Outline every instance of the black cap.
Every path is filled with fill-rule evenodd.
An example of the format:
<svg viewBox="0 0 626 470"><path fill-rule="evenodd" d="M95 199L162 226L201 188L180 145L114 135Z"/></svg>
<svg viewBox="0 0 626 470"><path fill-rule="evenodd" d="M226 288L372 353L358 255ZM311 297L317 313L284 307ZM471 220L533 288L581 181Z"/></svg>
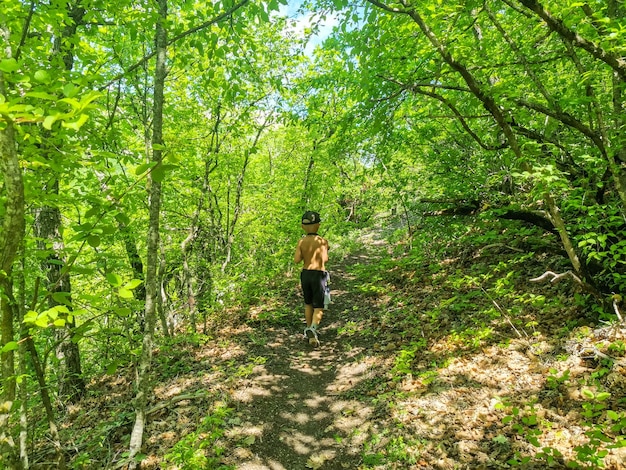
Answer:
<svg viewBox="0 0 626 470"><path fill-rule="evenodd" d="M302 224L305 225L311 225L316 224L321 222L320 216L319 213L312 211L306 211L302 217Z"/></svg>

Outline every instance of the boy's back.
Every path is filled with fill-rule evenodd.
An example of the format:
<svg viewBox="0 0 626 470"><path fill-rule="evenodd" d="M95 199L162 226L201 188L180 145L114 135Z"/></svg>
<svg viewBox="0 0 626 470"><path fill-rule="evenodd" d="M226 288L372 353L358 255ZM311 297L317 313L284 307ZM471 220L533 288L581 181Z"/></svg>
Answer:
<svg viewBox="0 0 626 470"><path fill-rule="evenodd" d="M296 263L303 261L303 269L310 270L325 271L325 262L328 261L328 242L322 237L315 233L311 233L299 240L294 259Z"/></svg>

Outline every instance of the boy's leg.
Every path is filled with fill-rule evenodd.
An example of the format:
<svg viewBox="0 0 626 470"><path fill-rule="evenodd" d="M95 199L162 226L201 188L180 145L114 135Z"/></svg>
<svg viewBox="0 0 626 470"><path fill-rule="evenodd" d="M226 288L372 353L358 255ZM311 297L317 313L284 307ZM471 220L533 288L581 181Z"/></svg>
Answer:
<svg viewBox="0 0 626 470"><path fill-rule="evenodd" d="M311 317L311 324L305 330L305 336L308 340L309 344L319 346L320 344L318 334L319 325L321 321L323 314L323 309L319 308L312 308Z"/></svg>
<svg viewBox="0 0 626 470"><path fill-rule="evenodd" d="M323 316L323 309L321 308L314 308L312 312L312 319L311 323L319 327L320 324Z"/></svg>
<svg viewBox="0 0 626 470"><path fill-rule="evenodd" d="M312 305L310 304L305 304L305 313L306 327L310 327L314 317L314 309Z"/></svg>

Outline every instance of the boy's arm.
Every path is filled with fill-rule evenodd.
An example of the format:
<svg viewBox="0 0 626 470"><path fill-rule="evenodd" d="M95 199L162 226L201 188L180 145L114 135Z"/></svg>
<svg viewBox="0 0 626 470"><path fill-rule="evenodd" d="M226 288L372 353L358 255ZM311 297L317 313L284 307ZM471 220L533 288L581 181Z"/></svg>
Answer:
<svg viewBox="0 0 626 470"><path fill-rule="evenodd" d="M300 241L299 239L295 252L294 257L294 261L295 263L299 263L302 262L303 258L301 248L301 244L302 238Z"/></svg>
<svg viewBox="0 0 626 470"><path fill-rule="evenodd" d="M328 241L324 239L323 246L324 246L323 259L324 263L328 261L328 252L329 248Z"/></svg>

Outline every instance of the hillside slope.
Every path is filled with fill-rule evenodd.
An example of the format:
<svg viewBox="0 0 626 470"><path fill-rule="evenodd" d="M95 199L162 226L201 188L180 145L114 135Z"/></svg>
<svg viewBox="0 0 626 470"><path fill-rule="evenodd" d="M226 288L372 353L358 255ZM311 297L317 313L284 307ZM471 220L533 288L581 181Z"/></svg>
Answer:
<svg viewBox="0 0 626 470"><path fill-rule="evenodd" d="M182 338L155 353L155 395L152 401L142 468L221 469L353 469L558 468L624 468L625 450L609 448L624 438L626 426L625 328L601 323L582 311L575 292L565 283L555 286L527 282L558 261L547 255L518 248L529 239L496 243L474 233L445 246L435 239L412 248L380 229L363 232L349 256L331 261L333 304L324 317L320 348L312 348L302 338L303 314L294 276L281 297L271 292L263 302L237 314L207 337ZM76 450L74 462L84 461L85 468L116 468L125 449L132 416L130 370L92 384L90 398L68 412L63 432Z"/></svg>

